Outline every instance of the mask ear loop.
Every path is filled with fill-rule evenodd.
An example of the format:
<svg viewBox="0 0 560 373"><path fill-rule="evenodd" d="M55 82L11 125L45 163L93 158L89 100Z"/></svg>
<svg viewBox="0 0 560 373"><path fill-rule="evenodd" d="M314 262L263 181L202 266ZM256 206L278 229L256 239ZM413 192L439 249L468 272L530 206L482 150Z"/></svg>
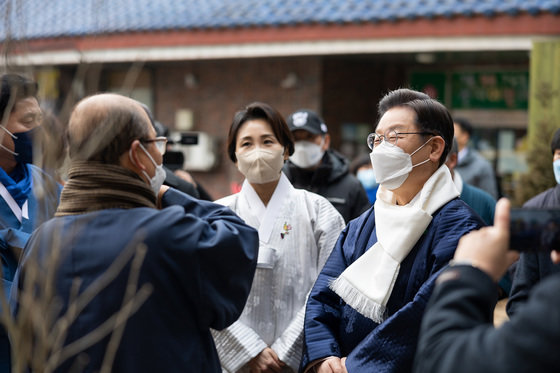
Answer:
<svg viewBox="0 0 560 373"><path fill-rule="evenodd" d="M139 144L142 149L148 156L153 163L157 165L154 161L150 154L148 153L142 145L141 143ZM133 160L132 155L132 148L130 148L129 151L129 158L134 165L139 168L135 163ZM151 180L152 179L145 170L140 170L145 177L149 180Z"/></svg>
<svg viewBox="0 0 560 373"><path fill-rule="evenodd" d="M412 157L412 155L413 155L426 145L429 141L433 139L434 138L433 136L429 139L423 144L413 152L409 155ZM428 162L429 162L429 158L425 160L412 166L413 168L419 166Z"/></svg>
<svg viewBox="0 0 560 373"><path fill-rule="evenodd" d="M17 139L18 137L14 134L12 133L8 130L7 129L5 126L0 126L0 128L9 134L13 139Z"/></svg>
<svg viewBox="0 0 560 373"><path fill-rule="evenodd" d="M142 144L140 141L139 145L147 156L148 156L152 163L153 163L154 167L156 167L158 166L154 159L153 158Z"/></svg>
<svg viewBox="0 0 560 373"><path fill-rule="evenodd" d="M133 159L132 154L132 148L130 148L129 151L129 159L134 166L138 167L138 166Z"/></svg>
<svg viewBox="0 0 560 373"><path fill-rule="evenodd" d="M17 156L20 154L16 152L9 149L5 146L1 144L0 143L0 148L4 149L5 150L11 154L15 156ZM17 139L18 137L9 131L6 127L2 125L0 128L10 135L13 139Z"/></svg>

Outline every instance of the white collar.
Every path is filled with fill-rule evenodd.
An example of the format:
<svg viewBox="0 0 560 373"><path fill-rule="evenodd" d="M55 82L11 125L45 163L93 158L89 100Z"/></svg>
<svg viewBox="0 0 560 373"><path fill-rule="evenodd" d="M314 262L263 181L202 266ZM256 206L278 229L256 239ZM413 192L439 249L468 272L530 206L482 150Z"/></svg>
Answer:
<svg viewBox="0 0 560 373"><path fill-rule="evenodd" d="M271 198L267 206L264 205L264 204L250 183L246 179L243 183L240 193L246 200L247 204L250 209L252 215L255 217L259 224L257 228L259 235L259 240L268 243L274 227L274 222L280 213L282 204L283 204L285 199L294 188L282 171L279 181Z"/></svg>
<svg viewBox="0 0 560 373"><path fill-rule="evenodd" d="M21 208L20 207L6 188L1 182L0 185L0 195L5 201L12 211L20 223L22 223L22 218L29 219L28 210L28 200L26 200Z"/></svg>
<svg viewBox="0 0 560 373"><path fill-rule="evenodd" d="M460 195L462 193L464 182L459 172L455 171L454 170L453 177L453 181Z"/></svg>

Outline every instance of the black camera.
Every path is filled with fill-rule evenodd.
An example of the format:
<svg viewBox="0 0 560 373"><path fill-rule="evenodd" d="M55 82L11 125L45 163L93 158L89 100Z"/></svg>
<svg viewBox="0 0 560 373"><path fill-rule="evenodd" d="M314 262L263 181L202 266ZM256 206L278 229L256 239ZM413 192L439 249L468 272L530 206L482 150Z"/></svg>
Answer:
<svg viewBox="0 0 560 373"><path fill-rule="evenodd" d="M172 133L168 136L168 148L163 156L163 164L171 170L182 169L184 163L185 157L184 152L180 149L184 146L189 146L198 145L199 141L199 135L195 132L191 133L187 132L178 132Z"/></svg>

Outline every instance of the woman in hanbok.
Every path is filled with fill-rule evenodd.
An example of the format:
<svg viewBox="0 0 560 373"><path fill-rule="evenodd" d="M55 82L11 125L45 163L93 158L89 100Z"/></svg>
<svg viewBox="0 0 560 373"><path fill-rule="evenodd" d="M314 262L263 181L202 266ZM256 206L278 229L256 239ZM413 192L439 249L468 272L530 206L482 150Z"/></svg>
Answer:
<svg viewBox="0 0 560 373"><path fill-rule="evenodd" d="M240 319L226 330L213 332L223 370L227 372L288 372L297 371L301 359L305 303L310 290L345 224L343 218L326 199L316 194L293 187L281 170L284 163L294 151L293 137L281 115L272 107L263 103L254 103L236 113L228 135L228 151L230 158L246 178L239 193L222 198L216 202L231 208L249 225L258 230L260 244L257 268L249 298Z"/></svg>

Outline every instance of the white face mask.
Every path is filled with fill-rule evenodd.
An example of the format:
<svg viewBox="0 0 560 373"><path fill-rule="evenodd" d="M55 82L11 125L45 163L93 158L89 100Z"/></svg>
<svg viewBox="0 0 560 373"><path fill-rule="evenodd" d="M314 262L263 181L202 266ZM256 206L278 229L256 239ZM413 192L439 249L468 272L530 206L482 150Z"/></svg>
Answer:
<svg viewBox="0 0 560 373"><path fill-rule="evenodd" d="M144 152L149 158L155 167L155 173L154 177L150 178L147 172L143 170L141 171L144 175L150 182L151 189L153 190L155 195L157 196L162 185L166 177L166 173L164 169L163 170L163 165L158 165L152 157L147 151L142 144L139 144L141 148ZM129 153L129 157L132 161L131 153L132 149L130 149Z"/></svg>
<svg viewBox="0 0 560 373"><path fill-rule="evenodd" d="M321 149L324 143L324 137L320 145L312 142L306 141L301 141L295 142L294 147L295 148L294 152L290 157L290 161L300 168L309 168L317 165L321 160L325 152Z"/></svg>
<svg viewBox="0 0 560 373"><path fill-rule="evenodd" d="M433 138L431 138L413 152L409 154L399 147L395 145L390 144L385 141L375 147L370 154L370 158L375 175L376 181L388 190L393 190L399 188L404 182L414 167L427 163L429 159L412 166L411 156L413 155L428 143Z"/></svg>
<svg viewBox="0 0 560 373"><path fill-rule="evenodd" d="M246 178L250 183L259 184L268 183L279 179L284 162L284 148L276 150L262 149L258 147L250 151L242 153L236 153L237 161L238 159L237 166L239 170Z"/></svg>

